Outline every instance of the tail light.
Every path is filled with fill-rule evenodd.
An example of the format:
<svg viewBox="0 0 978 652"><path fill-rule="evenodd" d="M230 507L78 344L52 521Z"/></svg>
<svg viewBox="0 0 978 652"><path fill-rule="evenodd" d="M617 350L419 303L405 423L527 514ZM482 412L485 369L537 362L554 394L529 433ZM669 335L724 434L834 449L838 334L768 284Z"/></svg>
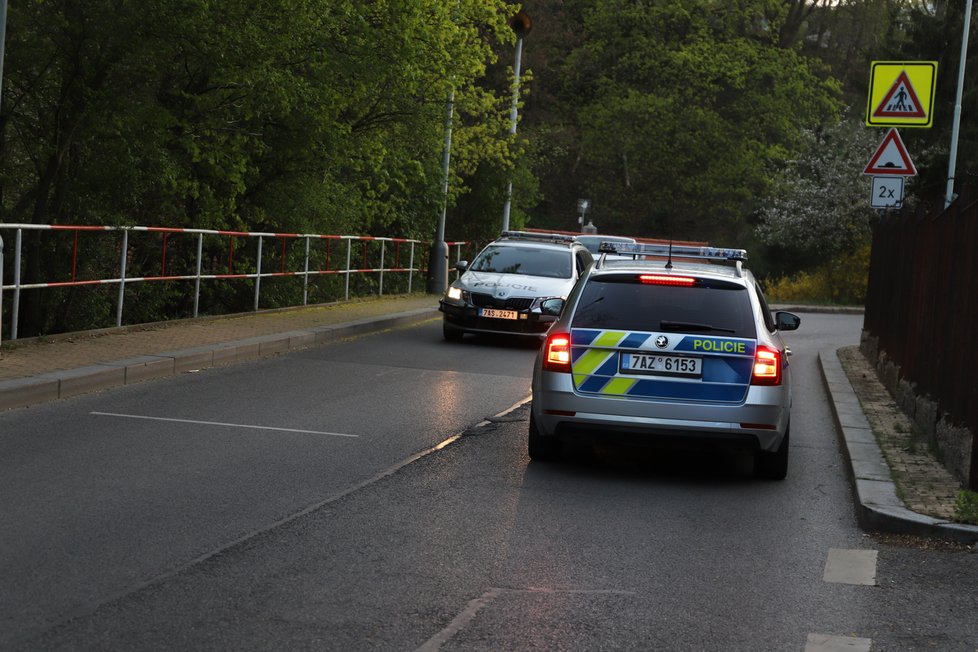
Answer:
<svg viewBox="0 0 978 652"><path fill-rule="evenodd" d="M779 350L765 346L758 346L755 355L751 380L751 385L769 385L773 386L780 385L782 381L782 354Z"/></svg>
<svg viewBox="0 0 978 652"><path fill-rule="evenodd" d="M661 285L687 287L691 287L696 283L696 279L692 277L678 276L659 274L643 274L637 278L642 284Z"/></svg>
<svg viewBox="0 0 978 652"><path fill-rule="evenodd" d="M571 373L571 365L570 336L566 333L557 332L549 334L544 345L543 356L543 369L548 371Z"/></svg>

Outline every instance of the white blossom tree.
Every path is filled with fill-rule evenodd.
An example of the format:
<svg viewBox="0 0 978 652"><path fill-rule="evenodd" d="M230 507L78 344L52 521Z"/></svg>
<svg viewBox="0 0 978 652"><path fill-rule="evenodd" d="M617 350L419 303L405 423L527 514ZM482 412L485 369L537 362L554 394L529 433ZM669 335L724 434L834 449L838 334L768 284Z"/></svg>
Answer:
<svg viewBox="0 0 978 652"><path fill-rule="evenodd" d="M876 210L870 206L871 181L862 171L882 136L882 131L864 126L850 117L833 126L807 132L808 147L803 155L784 164L777 176L776 187L769 204L760 209L757 234L764 242L804 256L827 260L865 244L870 236L872 220L876 217Z"/></svg>

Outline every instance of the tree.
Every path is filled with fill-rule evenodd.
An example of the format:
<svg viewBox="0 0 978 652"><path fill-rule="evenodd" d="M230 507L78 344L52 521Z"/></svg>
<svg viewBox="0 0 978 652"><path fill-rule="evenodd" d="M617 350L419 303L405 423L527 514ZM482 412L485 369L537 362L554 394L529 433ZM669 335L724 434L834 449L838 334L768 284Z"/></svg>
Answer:
<svg viewBox="0 0 978 652"><path fill-rule="evenodd" d="M777 175L775 189L767 203L759 212L758 234L765 243L781 248L793 259L795 269L831 259L869 243L872 222L877 218L877 211L869 205L870 179L860 173L877 145L880 132L866 128L859 119L847 119L832 127L806 131L806 148L796 159L786 162Z"/></svg>
<svg viewBox="0 0 978 652"><path fill-rule="evenodd" d="M734 3L709 0L676 0L652 3L629 0L574 0L559 15L577 36L558 71L547 80L556 85L544 92L558 98L562 108L548 116L557 122L546 129L563 131L551 141L565 152L559 167L541 171L545 195L592 198L595 220L603 231L652 236L734 241L749 233L748 217L769 189L771 163L788 157L802 145L802 129L837 121L839 86L823 72L818 62L778 46L778 27L784 16L784 4L776 0L746 0Z"/></svg>
<svg viewBox="0 0 978 652"><path fill-rule="evenodd" d="M460 114L453 161L459 171L475 170L485 161L506 161L508 150L496 142L504 124L498 96L478 83L494 56L493 45L513 38L504 20L514 9L501 0L459 0L447 3L419 3L412 0L234 0L94 0L84 3L42 0L11 3L0 129L0 207L4 221L67 224L143 224L278 231L355 232L429 237L441 202L441 155L445 101L454 87ZM36 243L25 252L27 279L39 278L46 257ZM25 306L25 333L47 330L42 305Z"/></svg>
<svg viewBox="0 0 978 652"><path fill-rule="evenodd" d="M918 170L920 182L915 185L914 193L922 204L943 206L946 187L952 127L960 61L964 3L943 1L916 6L903 17L902 26L905 37L889 41L887 53L895 60L937 60L938 66L933 112L934 118L932 128L901 131ZM973 14L970 29L971 58L965 69L957 163L954 174L956 191L966 186L975 189L978 185L978 126L974 107L978 107L978 63L974 56L974 45L978 38L978 21Z"/></svg>

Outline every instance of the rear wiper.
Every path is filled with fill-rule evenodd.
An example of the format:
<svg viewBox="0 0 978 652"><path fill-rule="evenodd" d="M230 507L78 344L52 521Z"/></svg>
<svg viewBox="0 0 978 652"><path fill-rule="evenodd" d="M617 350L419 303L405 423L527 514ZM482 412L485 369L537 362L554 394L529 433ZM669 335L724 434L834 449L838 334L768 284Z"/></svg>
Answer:
<svg viewBox="0 0 978 652"><path fill-rule="evenodd" d="M715 331L731 333L737 332L733 329L717 327L708 324L689 322L684 322L664 320L660 322L660 330L677 331L700 331L704 332L711 331Z"/></svg>

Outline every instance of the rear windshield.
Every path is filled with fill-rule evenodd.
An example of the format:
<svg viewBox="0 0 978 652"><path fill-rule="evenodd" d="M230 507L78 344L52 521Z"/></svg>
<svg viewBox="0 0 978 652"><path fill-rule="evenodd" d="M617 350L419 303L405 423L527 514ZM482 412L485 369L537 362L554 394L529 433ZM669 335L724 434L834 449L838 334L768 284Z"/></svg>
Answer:
<svg viewBox="0 0 978 652"><path fill-rule="evenodd" d="M572 277L573 267L570 249L560 250L551 248L511 247L495 245L489 245L473 262L468 269L481 272L505 273L568 279Z"/></svg>
<svg viewBox="0 0 978 652"><path fill-rule="evenodd" d="M634 274L592 278L583 289L573 320L573 328L617 329L635 331L710 333L717 336L756 338L756 331L748 292L744 286L723 281L701 280L694 287L681 287L643 284L638 282Z"/></svg>

